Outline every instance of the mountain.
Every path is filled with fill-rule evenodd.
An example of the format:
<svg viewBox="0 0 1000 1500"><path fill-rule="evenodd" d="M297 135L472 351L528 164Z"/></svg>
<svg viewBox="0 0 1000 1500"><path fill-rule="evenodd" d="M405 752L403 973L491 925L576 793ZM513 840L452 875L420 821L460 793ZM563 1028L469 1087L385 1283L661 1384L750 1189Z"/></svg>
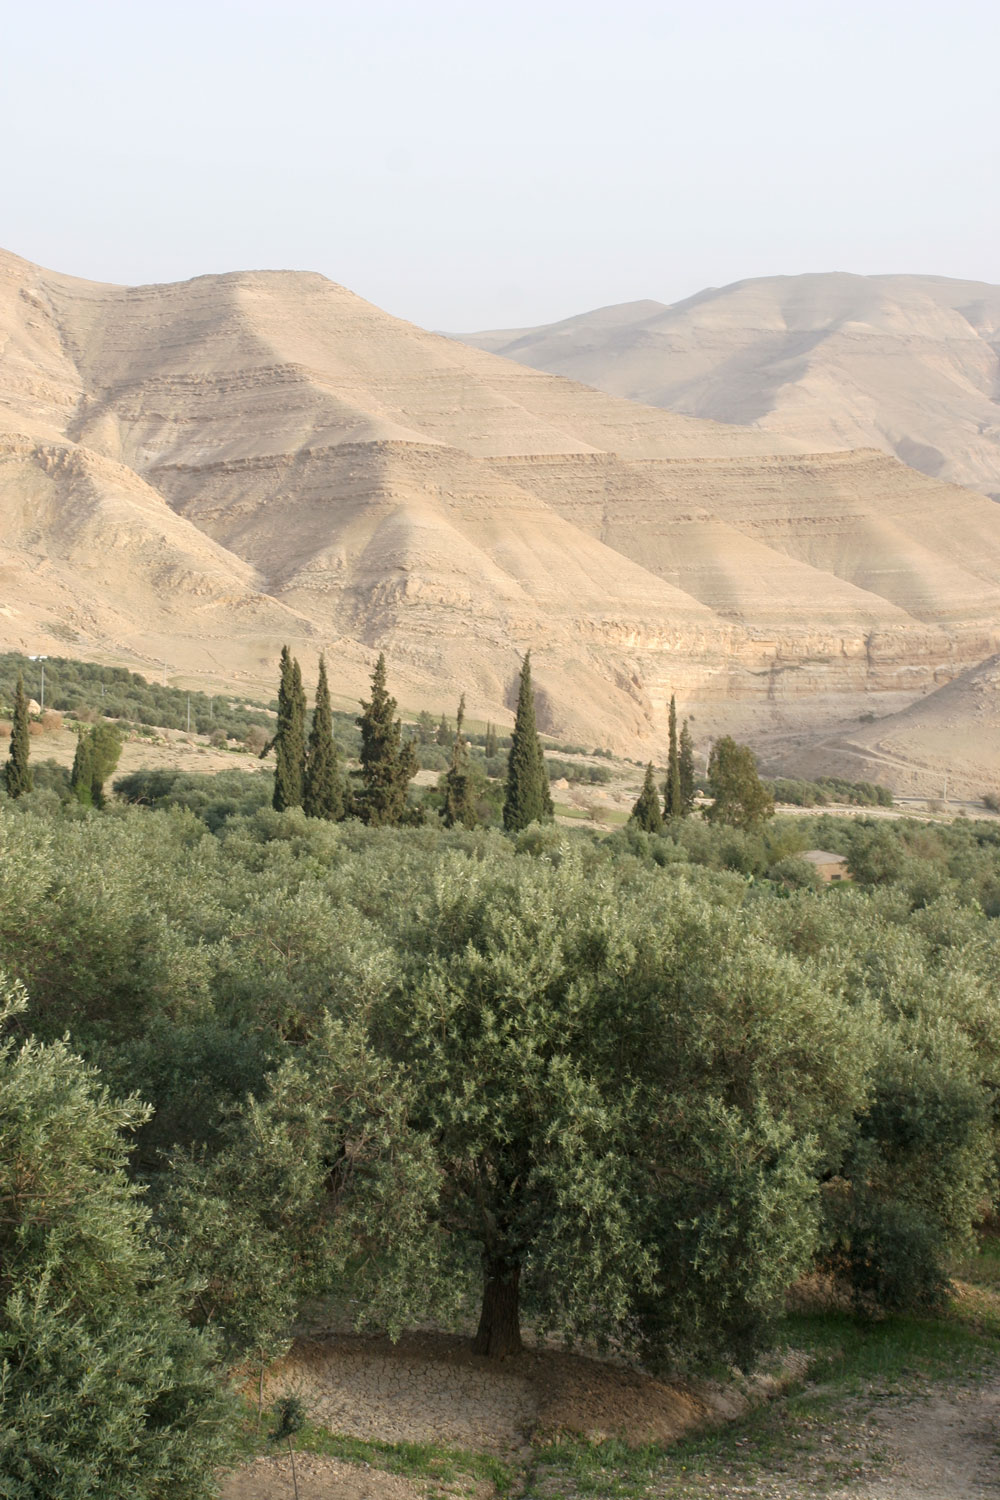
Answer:
<svg viewBox="0 0 1000 1500"><path fill-rule="evenodd" d="M819 274L753 279L706 291L670 306L648 301L604 308L546 326L459 336L466 342L536 368L582 381L613 394L687 414L779 432L820 448L878 447L931 476L967 486L1000 500L1000 286L934 276Z"/></svg>
<svg viewBox="0 0 1000 1500"><path fill-rule="evenodd" d="M978 495L927 478L878 451L812 451L796 438L689 418L537 372L399 321L316 274L273 271L204 276L181 284L124 288L76 280L0 254L0 644L37 653L52 650L172 671L176 680L272 688L279 647L289 641L309 676L321 648L328 653L335 692L357 699L378 650L387 652L392 689L407 707L447 708L465 690L471 716L502 718L529 645L543 726L561 737L654 755L664 747L668 698L675 692L702 745L716 732L822 737L852 715L900 711L1000 650L1000 508Z"/></svg>

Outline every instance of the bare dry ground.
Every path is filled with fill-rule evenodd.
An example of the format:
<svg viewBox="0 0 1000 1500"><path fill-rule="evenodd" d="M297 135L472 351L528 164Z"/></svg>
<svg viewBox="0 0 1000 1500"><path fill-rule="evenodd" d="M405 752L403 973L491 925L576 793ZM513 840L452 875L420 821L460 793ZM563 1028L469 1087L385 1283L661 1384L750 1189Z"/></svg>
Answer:
<svg viewBox="0 0 1000 1500"><path fill-rule="evenodd" d="M458 1339L420 1334L391 1347L385 1341L339 1337L298 1345L272 1378L268 1395L297 1393L319 1428L362 1441L345 1457L306 1451L295 1456L299 1500L428 1500L436 1495L515 1496L523 1500L640 1500L814 1500L990 1500L1000 1494L1000 1364L950 1380L923 1379L918 1367L904 1372L904 1380L847 1393L807 1382L787 1396L788 1385L804 1373L805 1357L786 1356L782 1373L751 1386L672 1386L615 1365L540 1349L497 1367L473 1356ZM285 1450L255 1459L226 1480L221 1500L256 1500L293 1495L291 1460ZM476 1457L488 1449L503 1460L491 1478L477 1472ZM408 1473L391 1472L406 1444ZM622 1460L622 1443L634 1450L634 1460Z"/></svg>
<svg viewBox="0 0 1000 1500"><path fill-rule="evenodd" d="M154 737L134 735L124 742L115 777L139 770L167 769L208 774L224 770L237 770L254 773L267 768L274 762L261 762L255 754L213 747L205 736L162 728L157 730ZM72 766L78 738L72 728L65 728L31 737L31 756L33 761L51 759L64 766ZM4 741L3 728L0 724L0 746Z"/></svg>

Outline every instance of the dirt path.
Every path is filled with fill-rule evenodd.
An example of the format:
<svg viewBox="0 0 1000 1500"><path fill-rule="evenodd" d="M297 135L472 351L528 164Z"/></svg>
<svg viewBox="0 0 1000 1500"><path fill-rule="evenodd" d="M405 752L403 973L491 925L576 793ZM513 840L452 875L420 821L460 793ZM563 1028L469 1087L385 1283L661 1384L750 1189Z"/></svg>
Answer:
<svg viewBox="0 0 1000 1500"><path fill-rule="evenodd" d="M798 1430L793 1448L769 1454L753 1452L753 1439L737 1437L733 1449L688 1480L671 1464L650 1492L670 1500L814 1500L821 1495L826 1500L997 1500L1000 1495L1000 1372L989 1381L946 1387L936 1384L920 1395L881 1396L875 1392L834 1407L825 1421L808 1421ZM547 1500L572 1493L555 1486L546 1488Z"/></svg>
<svg viewBox="0 0 1000 1500"><path fill-rule="evenodd" d="M982 1386L964 1386L951 1390L933 1389L923 1399L881 1402L874 1420L874 1437L885 1447L885 1474L859 1487L836 1492L847 1500L995 1500L1000 1494L1000 1378Z"/></svg>

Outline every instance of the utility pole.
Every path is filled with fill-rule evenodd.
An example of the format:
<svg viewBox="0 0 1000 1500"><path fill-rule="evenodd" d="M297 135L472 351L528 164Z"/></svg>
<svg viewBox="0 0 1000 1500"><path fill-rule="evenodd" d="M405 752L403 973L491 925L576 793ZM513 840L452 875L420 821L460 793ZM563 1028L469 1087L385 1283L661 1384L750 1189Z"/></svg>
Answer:
<svg viewBox="0 0 1000 1500"><path fill-rule="evenodd" d="M37 661L41 664L40 669L40 709L44 711L45 693L45 671L44 664L47 659L47 655L29 655L27 659L31 661Z"/></svg>

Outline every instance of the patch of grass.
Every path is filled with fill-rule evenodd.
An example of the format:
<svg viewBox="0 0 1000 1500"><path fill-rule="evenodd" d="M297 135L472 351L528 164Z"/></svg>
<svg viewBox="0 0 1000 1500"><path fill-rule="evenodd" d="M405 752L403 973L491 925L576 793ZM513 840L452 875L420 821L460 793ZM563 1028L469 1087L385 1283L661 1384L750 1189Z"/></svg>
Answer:
<svg viewBox="0 0 1000 1500"><path fill-rule="evenodd" d="M372 1442L335 1434L309 1426L310 1451L364 1464L390 1472L451 1485L470 1479L490 1482L500 1497L512 1494L517 1478L515 1466L498 1456L468 1450L452 1449L429 1443L392 1443Z"/></svg>
<svg viewBox="0 0 1000 1500"><path fill-rule="evenodd" d="M431 1484L430 1495L454 1495L465 1491L472 1492L477 1484L487 1482L501 1499L520 1492L523 1475L516 1465L496 1455L469 1450L453 1449L429 1443L386 1442L370 1441L332 1432L307 1420L294 1439L295 1451L319 1454ZM259 1454L274 1452L268 1433L274 1425L274 1413L266 1411L260 1434L256 1433L256 1410L247 1407L239 1443L241 1455L248 1461Z"/></svg>
<svg viewBox="0 0 1000 1500"><path fill-rule="evenodd" d="M667 1448L651 1445L632 1448L620 1442L591 1443L565 1438L540 1447L524 1500L647 1500L697 1500L730 1492L741 1493L764 1478L772 1486L786 1482L790 1492L817 1495L850 1483L885 1462L886 1455L866 1418L876 1401L922 1394L930 1383L973 1382L997 1370L997 1336L1000 1331L1000 1240L987 1241L980 1253L958 1269L962 1280L951 1306L938 1318L895 1317L875 1322L832 1311L789 1315L783 1330L784 1341L810 1357L809 1377L779 1397L750 1411L743 1419L691 1434Z"/></svg>

